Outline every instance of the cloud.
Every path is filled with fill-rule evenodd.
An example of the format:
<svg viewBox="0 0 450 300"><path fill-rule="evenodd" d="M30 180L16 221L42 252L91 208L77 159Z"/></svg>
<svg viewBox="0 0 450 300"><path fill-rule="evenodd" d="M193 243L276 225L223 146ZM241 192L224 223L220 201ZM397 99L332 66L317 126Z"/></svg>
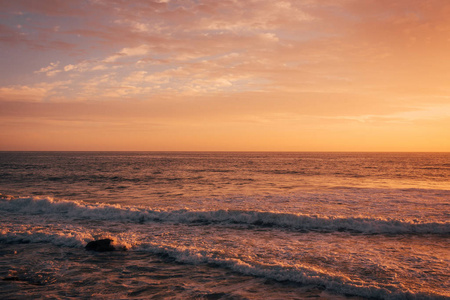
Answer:
<svg viewBox="0 0 450 300"><path fill-rule="evenodd" d="M96 70L100 70L104 69L102 63L97 60L93 59L95 60L88 60L82 61L77 64L69 64L65 66L64 67L61 71L68 72L77 72L81 73L94 71Z"/></svg>
<svg viewBox="0 0 450 300"><path fill-rule="evenodd" d="M134 56L142 56L148 53L150 48L146 45L140 45L140 46L132 48L123 48L122 50L115 54L106 58L103 62L107 63L111 63L116 61L121 58L133 57Z"/></svg>
<svg viewBox="0 0 450 300"><path fill-rule="evenodd" d="M36 102L42 100L45 96L47 91L44 87L15 86L8 87L0 87L0 99L3 101L17 101Z"/></svg>
<svg viewBox="0 0 450 300"><path fill-rule="evenodd" d="M357 1L325 1L318 3L314 1L207 1L185 2L135 1L130 5L118 0L109 2L92 0L85 8L79 8L73 15L82 15L91 26L69 26L57 20L48 24L49 31L59 25L59 32L53 32L54 36L69 37L76 33L82 36L79 47L84 46L87 38L91 38L98 50L108 46L98 54L66 64L64 68L48 70L46 74L50 77L62 72L109 72L120 67L122 80L141 70L147 71L149 76L166 78L166 70L182 69L198 77L205 76L203 82L207 82L208 76L220 78L228 75L254 78L252 82L265 82L267 90L279 89L294 91L308 91L324 89L338 91L350 90L357 85L362 88L373 82L380 88L387 88L392 76L400 80L405 77L403 84L407 85L408 80L403 73L411 77L413 65L399 66L405 61L391 40L375 41L380 37L390 37L389 32L395 32L394 36L414 34L415 38L434 31L445 33L447 26L441 17L434 19L434 15L443 15L434 5L413 3L412 7L407 0L394 3L369 1L363 4ZM427 68L422 54L415 47L407 51L407 57ZM23 11L41 15L44 10L25 3L18 5ZM183 78L184 74L174 74L173 83L184 84L177 89L189 86ZM394 69L387 72L369 72L381 66ZM443 58L446 47L433 47L442 51L435 57ZM49 15L57 16L61 8L50 9ZM239 53L239 58L225 57L231 53ZM106 18L98 18L98 11L103 11ZM431 59L430 71L438 59ZM433 79L439 81L440 73L430 72L437 75ZM359 74L373 74L371 78ZM448 10L448 5L444 5L442 11ZM60 43L69 43L60 39ZM122 49L115 52L111 49ZM92 79L87 77L86 82Z"/></svg>
<svg viewBox="0 0 450 300"><path fill-rule="evenodd" d="M76 66L75 66L71 64L68 65L67 65L64 67L64 71L68 72L69 71L76 69Z"/></svg>
<svg viewBox="0 0 450 300"><path fill-rule="evenodd" d="M50 99L54 97L58 98L58 94L60 93L61 89L64 89L71 82L67 81L57 81L50 83L42 83L31 85L15 85L3 87L0 87L0 102L2 101L7 102L11 101L16 102L39 102Z"/></svg>
<svg viewBox="0 0 450 300"><path fill-rule="evenodd" d="M52 61L49 66L45 67L44 67L37 71L34 72L37 73L44 73L48 76L52 76L61 71L57 70L54 70L58 67L60 63L59 61L54 63Z"/></svg>
<svg viewBox="0 0 450 300"><path fill-rule="evenodd" d="M148 32L151 30L155 30L154 26L153 28L149 27L149 25L145 23L142 23L130 20L115 20L114 22L115 24L124 25L124 24L130 26L132 31L141 32Z"/></svg>

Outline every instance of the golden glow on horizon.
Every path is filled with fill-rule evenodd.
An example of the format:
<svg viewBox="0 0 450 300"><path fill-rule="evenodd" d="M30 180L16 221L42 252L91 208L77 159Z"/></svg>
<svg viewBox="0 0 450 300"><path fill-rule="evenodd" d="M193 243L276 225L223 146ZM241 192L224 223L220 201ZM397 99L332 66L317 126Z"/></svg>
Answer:
<svg viewBox="0 0 450 300"><path fill-rule="evenodd" d="M450 151L450 2L444 0L422 1L347 0L327 1L173 1L88 1L81 7L77 1L43 2L39 7L23 1L2 2L0 27L2 53L0 84L0 150L89 150L296 151Z"/></svg>

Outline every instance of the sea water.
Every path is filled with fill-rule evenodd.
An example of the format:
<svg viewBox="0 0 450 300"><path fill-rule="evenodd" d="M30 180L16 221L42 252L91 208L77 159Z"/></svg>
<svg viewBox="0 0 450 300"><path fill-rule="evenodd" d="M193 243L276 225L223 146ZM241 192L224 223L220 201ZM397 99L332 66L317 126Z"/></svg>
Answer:
<svg viewBox="0 0 450 300"><path fill-rule="evenodd" d="M450 153L289 153L125 152L0 152L0 299L56 299L79 298L114 299L377 299L450 299ZM110 237L118 252L87 252L84 248L88 241Z"/></svg>

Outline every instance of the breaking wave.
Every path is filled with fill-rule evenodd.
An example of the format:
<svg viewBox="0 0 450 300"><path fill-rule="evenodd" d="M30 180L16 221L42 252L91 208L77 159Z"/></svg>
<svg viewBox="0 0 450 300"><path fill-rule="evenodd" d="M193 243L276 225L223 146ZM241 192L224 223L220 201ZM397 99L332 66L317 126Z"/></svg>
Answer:
<svg viewBox="0 0 450 300"><path fill-rule="evenodd" d="M152 222L165 222L187 224L195 224L242 225L260 227L268 227L281 228L289 230L327 232L346 232L368 234L450 234L450 222L418 222L403 220L360 217L332 217L302 214L296 214L239 210L227 210L201 211L184 209L180 210L153 210L149 208L133 206L126 206L106 204L87 204L82 202L62 201L57 201L50 198L33 198L13 198L0 200L0 210L6 212L36 215L47 214L62 218L103 220L110 221L143 223Z"/></svg>
<svg viewBox="0 0 450 300"><path fill-rule="evenodd" d="M159 244L150 242L132 246L131 251L146 252L172 259L181 263L196 265L208 264L208 265L232 270L241 274L255 276L280 281L288 281L308 285L314 285L339 294L360 296L372 299L446 299L446 297L438 294L424 294L400 289L394 285L377 285L351 279L344 275L329 273L306 266L289 266L282 264L268 264L256 261L248 262L237 258L225 257L215 253L189 247L166 244ZM0 232L0 242L7 243L49 243L61 247L82 248L93 236L88 233L51 233L24 231L20 232L11 232L3 228ZM124 245L124 237L117 236L111 238L119 240L115 245Z"/></svg>

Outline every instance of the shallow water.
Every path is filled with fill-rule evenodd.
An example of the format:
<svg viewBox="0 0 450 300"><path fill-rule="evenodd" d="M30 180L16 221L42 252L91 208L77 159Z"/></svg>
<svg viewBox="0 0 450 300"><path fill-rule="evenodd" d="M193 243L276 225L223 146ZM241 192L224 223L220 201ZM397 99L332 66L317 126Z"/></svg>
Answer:
<svg viewBox="0 0 450 300"><path fill-rule="evenodd" d="M0 200L0 270L2 298L90 298L153 298L256 299L306 298L449 299L450 215L450 154L434 153L194 153L38 152L2 152L0 156L0 193L14 195ZM87 252L83 248L89 240L105 237L113 238L116 247L129 250L104 253Z"/></svg>

